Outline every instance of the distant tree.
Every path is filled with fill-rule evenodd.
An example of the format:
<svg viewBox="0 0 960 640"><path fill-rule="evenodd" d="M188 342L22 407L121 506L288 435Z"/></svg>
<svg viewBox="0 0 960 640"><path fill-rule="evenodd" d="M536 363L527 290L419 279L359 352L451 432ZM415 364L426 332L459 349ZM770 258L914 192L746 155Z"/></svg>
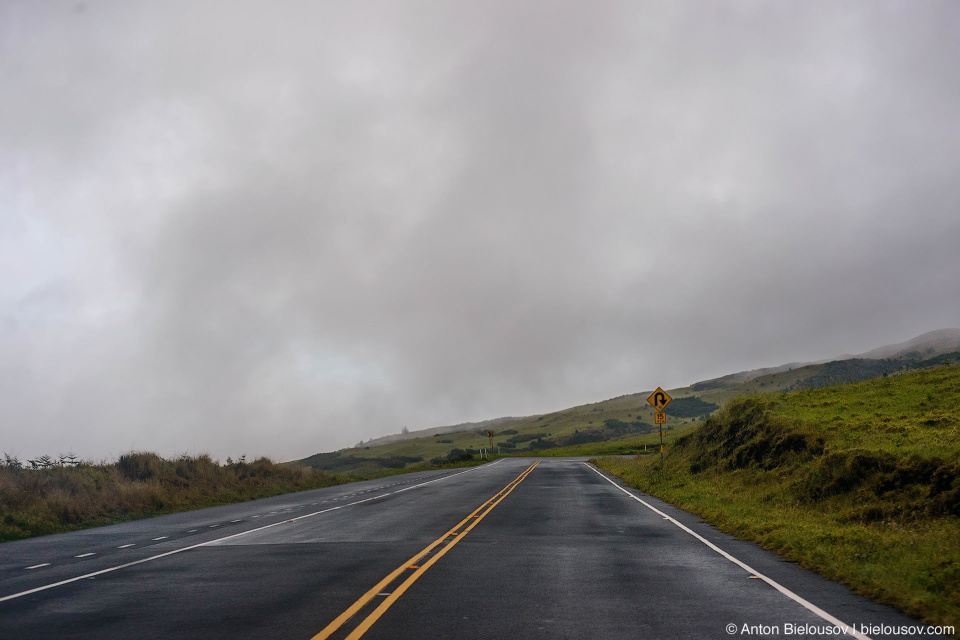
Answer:
<svg viewBox="0 0 960 640"><path fill-rule="evenodd" d="M77 466L80 462L77 457L71 452L67 454L60 454L58 457L58 462L59 466Z"/></svg>
<svg viewBox="0 0 960 640"><path fill-rule="evenodd" d="M27 461L31 464L33 469L44 469L49 468L56 465L50 455L43 455L36 459Z"/></svg>
<svg viewBox="0 0 960 640"><path fill-rule="evenodd" d="M410 432L408 427L407 426L403 426L401 430L401 434L409 434Z"/></svg>

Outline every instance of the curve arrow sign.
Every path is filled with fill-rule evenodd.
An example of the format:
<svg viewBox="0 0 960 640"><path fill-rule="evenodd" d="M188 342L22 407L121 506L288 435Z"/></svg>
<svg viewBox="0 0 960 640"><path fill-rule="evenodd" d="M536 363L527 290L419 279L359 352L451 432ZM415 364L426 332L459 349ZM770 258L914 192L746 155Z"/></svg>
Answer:
<svg viewBox="0 0 960 640"><path fill-rule="evenodd" d="M658 387L650 396L647 400L658 412L662 412L666 406L670 403L672 399L662 388Z"/></svg>

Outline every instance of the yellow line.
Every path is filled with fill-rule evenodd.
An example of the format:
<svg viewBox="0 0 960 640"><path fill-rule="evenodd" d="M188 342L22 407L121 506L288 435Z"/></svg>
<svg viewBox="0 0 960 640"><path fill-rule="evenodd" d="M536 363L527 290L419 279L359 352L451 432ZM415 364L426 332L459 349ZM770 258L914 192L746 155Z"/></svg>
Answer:
<svg viewBox="0 0 960 640"><path fill-rule="evenodd" d="M347 640L355 640L364 634L383 614L427 569L450 549L518 485L539 464L539 460L533 464L491 499L481 505L443 535L389 574L379 582L319 633L310 640L324 640L334 633L348 620L380 593L382 589L449 537L454 536L450 542L435 555L426 561L389 596L348 636ZM468 520L471 524L461 532L457 532ZM478 515L485 507L485 511Z"/></svg>
<svg viewBox="0 0 960 640"><path fill-rule="evenodd" d="M459 535L433 556L398 587L348 636L346 640L358 640L415 581L441 557L451 549L467 533L517 486L532 470L539 462L533 465L518 478L510 489L506 492L482 514L477 518Z"/></svg>

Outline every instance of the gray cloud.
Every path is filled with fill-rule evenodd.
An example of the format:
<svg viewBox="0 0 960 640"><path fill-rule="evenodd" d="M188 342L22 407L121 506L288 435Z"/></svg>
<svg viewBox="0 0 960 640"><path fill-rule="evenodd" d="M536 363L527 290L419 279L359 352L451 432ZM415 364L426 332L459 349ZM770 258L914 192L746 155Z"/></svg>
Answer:
<svg viewBox="0 0 960 640"><path fill-rule="evenodd" d="M960 13L950 2L778 3L430 3L412 2L341 5L233 3L44 5L7 2L0 15L0 164L0 442L21 456L68 450L98 458L132 448L296 457L397 430L554 409L654 387L679 385L741 369L860 351L958 323L960 137L959 46L951 33Z"/></svg>

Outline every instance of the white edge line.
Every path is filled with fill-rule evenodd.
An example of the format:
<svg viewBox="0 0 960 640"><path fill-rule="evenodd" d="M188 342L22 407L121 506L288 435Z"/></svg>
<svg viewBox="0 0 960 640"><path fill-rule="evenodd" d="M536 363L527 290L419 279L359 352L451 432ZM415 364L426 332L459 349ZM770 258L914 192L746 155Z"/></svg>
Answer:
<svg viewBox="0 0 960 640"><path fill-rule="evenodd" d="M620 486L589 463L583 462L605 480L628 496L639 502L651 510L660 515L733 563L761 579L780 592L836 627L847 629L850 635L861 640L873 640L868 636L857 631L856 628L841 621L770 578L759 572L720 548L675 519L654 507L639 497Z"/></svg>
<svg viewBox="0 0 960 640"><path fill-rule="evenodd" d="M108 573L193 549L238 537L298 520L305 519L317 515L385 497L437 482L479 469L495 465L503 459L501 459L487 465L481 465L456 473L408 487L397 491L383 494L351 503L340 505L287 520L274 523L214 540L177 549L138 560L67 579L57 582L1 597L0 602L2 602L92 577Z"/></svg>

